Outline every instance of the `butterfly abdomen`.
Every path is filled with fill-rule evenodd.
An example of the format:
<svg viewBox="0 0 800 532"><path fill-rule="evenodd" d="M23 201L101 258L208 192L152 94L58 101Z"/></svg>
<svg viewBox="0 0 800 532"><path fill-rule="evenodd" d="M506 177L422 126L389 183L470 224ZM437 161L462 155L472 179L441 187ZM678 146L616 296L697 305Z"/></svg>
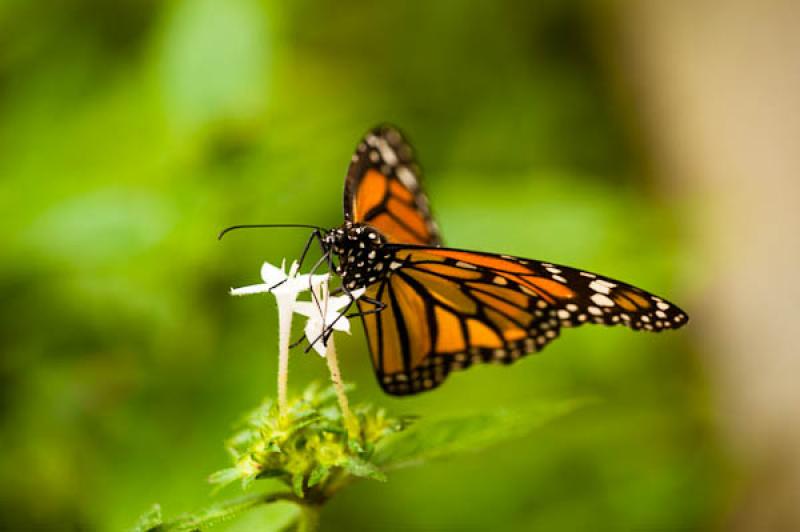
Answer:
<svg viewBox="0 0 800 532"><path fill-rule="evenodd" d="M349 290L365 287L380 281L386 277L391 270L391 266L394 259L394 253L385 247L385 238L376 230L364 224L353 224L348 222L340 227L331 231L326 235L324 240L337 260L336 272L342 279L343 286Z"/></svg>

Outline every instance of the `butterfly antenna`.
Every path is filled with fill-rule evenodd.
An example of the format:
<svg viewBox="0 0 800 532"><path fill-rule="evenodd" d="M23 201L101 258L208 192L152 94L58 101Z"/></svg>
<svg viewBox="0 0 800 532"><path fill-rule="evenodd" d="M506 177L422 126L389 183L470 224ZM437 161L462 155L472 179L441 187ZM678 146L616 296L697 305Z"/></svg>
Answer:
<svg viewBox="0 0 800 532"><path fill-rule="evenodd" d="M312 229L325 232L325 229L318 226L306 224L244 224L242 225L236 225L230 226L221 231L218 236L218 239L221 240L225 234L234 230L242 229L263 228L299 228Z"/></svg>

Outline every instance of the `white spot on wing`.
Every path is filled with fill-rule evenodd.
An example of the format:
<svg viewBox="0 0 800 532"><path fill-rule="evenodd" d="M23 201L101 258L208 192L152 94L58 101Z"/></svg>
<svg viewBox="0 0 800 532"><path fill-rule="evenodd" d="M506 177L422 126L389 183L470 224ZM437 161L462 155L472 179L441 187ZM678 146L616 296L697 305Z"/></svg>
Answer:
<svg viewBox="0 0 800 532"><path fill-rule="evenodd" d="M614 302L610 298L605 295L600 293L596 293L591 296L591 300L597 305L601 306L608 307L614 306Z"/></svg>
<svg viewBox="0 0 800 532"><path fill-rule="evenodd" d="M398 178L406 188L413 192L416 192L418 188L417 180L413 173L405 166L401 166L396 169L396 174Z"/></svg>
<svg viewBox="0 0 800 532"><path fill-rule="evenodd" d="M601 294L610 294L610 288L604 284L599 280L595 280L590 283L589 286L590 289Z"/></svg>
<svg viewBox="0 0 800 532"><path fill-rule="evenodd" d="M397 157L394 151L385 139L379 138L377 141L377 146L384 161L391 166L396 165L398 161Z"/></svg>

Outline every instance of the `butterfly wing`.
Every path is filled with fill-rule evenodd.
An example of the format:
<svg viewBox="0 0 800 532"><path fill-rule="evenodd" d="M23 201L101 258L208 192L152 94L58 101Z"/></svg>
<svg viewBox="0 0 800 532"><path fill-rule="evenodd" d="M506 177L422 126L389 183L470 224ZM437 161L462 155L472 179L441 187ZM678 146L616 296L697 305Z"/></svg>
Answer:
<svg viewBox="0 0 800 532"><path fill-rule="evenodd" d="M683 326L689 318L682 310L661 298L625 283L568 267L514 257L442 248L389 245L396 254L392 274L367 289L366 295L381 302L384 310L363 316L376 372L382 388L390 394L405 395L431 389L441 384L450 371L467 367L478 362L510 363L529 353L538 351L558 336L561 328L590 323L627 326L634 329L657 331Z"/></svg>
<svg viewBox="0 0 800 532"><path fill-rule="evenodd" d="M382 233L390 242L436 246L442 245L438 229L430 214L427 198L420 185L420 170L414 159L411 147L395 127L384 125L372 129L358 145L349 167L345 185L344 203L345 221L368 224Z"/></svg>

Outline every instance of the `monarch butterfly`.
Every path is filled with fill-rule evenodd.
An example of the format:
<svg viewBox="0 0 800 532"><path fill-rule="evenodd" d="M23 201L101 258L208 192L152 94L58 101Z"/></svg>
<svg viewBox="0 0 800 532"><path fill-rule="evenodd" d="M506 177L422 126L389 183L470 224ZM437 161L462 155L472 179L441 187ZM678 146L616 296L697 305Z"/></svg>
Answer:
<svg viewBox="0 0 800 532"><path fill-rule="evenodd" d="M543 348L558 336L561 328L590 323L627 326L636 330L660 331L683 326L688 320L687 314L670 302L628 284L596 274L556 264L510 256L444 247L420 183L420 172L409 144L395 127L384 125L371 129L359 143L346 175L344 198L344 225L331 230L316 228L302 256L314 238L320 242L324 260L341 279L343 292L366 288L357 302L368 339L374 369L382 390L393 395L407 395L437 388L451 371L482 362L509 363Z"/></svg>

